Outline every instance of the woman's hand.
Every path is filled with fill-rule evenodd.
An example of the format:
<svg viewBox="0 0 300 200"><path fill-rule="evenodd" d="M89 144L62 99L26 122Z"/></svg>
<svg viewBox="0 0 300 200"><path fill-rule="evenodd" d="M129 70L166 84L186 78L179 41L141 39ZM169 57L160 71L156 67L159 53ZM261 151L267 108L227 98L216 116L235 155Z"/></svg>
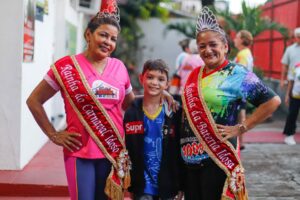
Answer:
<svg viewBox="0 0 300 200"><path fill-rule="evenodd" d="M174 100L173 96L171 94L164 90L163 93L163 98L161 100L161 105L164 101L165 99L168 103L168 107L170 110L171 108L173 112L177 112L175 111L179 110L179 104L178 102Z"/></svg>
<svg viewBox="0 0 300 200"><path fill-rule="evenodd" d="M75 150L79 150L82 145L80 141L79 142L78 137L81 137L81 134L77 133L72 133L65 131L61 131L57 133L54 133L50 136L49 137L52 142L60 146L62 146L69 150L71 152L73 152L75 148Z"/></svg>
<svg viewBox="0 0 300 200"><path fill-rule="evenodd" d="M238 136L244 133L245 131L246 133L246 130L243 132L240 127L241 125L242 124L238 124L234 126L226 126L219 124L217 124L217 126L219 133L223 138L221 141L223 142L229 139L230 138Z"/></svg>
<svg viewBox="0 0 300 200"><path fill-rule="evenodd" d="M175 196L174 200L182 200L184 195L185 194L181 191L180 190L176 196Z"/></svg>

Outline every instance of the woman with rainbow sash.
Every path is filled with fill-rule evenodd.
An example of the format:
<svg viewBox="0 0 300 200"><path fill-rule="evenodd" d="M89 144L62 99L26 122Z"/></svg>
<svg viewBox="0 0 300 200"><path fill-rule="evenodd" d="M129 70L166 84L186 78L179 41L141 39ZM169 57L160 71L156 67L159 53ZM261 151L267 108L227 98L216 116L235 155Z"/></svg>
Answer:
<svg viewBox="0 0 300 200"><path fill-rule="evenodd" d="M123 199L124 190L130 185L130 177L129 172L130 166L130 162L123 138L124 134L123 125L123 110L133 101L134 97L127 70L122 61L109 56L116 49L116 43L120 30L118 9L114 1L107 1L107 4L102 4L101 10L96 16L92 18L88 24L84 35L87 42L87 49L82 53L72 56L67 56L60 59L53 64L48 72L29 97L27 101L28 106L38 124L51 141L56 144L64 147L64 156L65 166L71 200L76 200L115 199L119 200ZM57 132L48 119L48 118L42 105L58 91L60 91L64 101L66 116L67 126L66 130Z"/></svg>
<svg viewBox="0 0 300 200"><path fill-rule="evenodd" d="M184 130L181 137L181 154L185 163L186 174L184 185L185 200L247 200L248 196L245 185L244 169L239 158L239 145L237 140L237 136L241 135L261 122L271 115L281 103L280 99L272 90L265 86L254 73L250 72L242 66L228 61L227 56L229 47L225 32L220 27L214 14L205 6L201 11L197 21L196 32L196 37L199 53L205 64L193 70L190 75L185 85L182 97L183 107L185 112L183 121ZM246 100L257 107L253 114L248 117L242 124L237 124L240 104Z"/></svg>

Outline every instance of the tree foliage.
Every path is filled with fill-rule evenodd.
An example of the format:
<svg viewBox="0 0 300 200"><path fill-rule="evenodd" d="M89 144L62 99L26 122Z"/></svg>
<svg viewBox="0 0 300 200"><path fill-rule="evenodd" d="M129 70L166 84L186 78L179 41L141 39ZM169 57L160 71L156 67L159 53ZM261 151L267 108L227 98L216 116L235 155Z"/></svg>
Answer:
<svg viewBox="0 0 300 200"><path fill-rule="evenodd" d="M189 38L195 38L196 24L196 20L192 21L182 22L178 22L172 23L167 25L165 29L164 33L166 36L168 32L172 30L174 30L178 32L183 34L184 35Z"/></svg>
<svg viewBox="0 0 300 200"><path fill-rule="evenodd" d="M247 30L252 33L254 37L267 30L273 30L278 31L286 40L288 37L288 29L279 23L273 22L268 18L262 16L262 11L260 7L250 7L246 5L245 0L242 3L242 13L238 15L234 16L228 9L221 12L215 11L219 17L223 18L225 25L224 29L228 32L229 31L233 31L237 32L243 29ZM196 19L192 22L186 22L173 24L169 24L166 28L166 31L175 30L183 34L188 37L195 37L194 32L195 34L195 27Z"/></svg>
<svg viewBox="0 0 300 200"><path fill-rule="evenodd" d="M225 19L226 22L225 29L232 30L236 31L237 32L240 30L247 30L252 33L254 37L267 30L273 30L278 31L286 40L288 37L288 29L282 25L278 23L271 21L268 17L264 17L262 14L262 9L259 7L251 7L247 6L245 1L243 1L242 4L242 12L240 15L234 16L227 10L222 12L218 12L217 14Z"/></svg>
<svg viewBox="0 0 300 200"><path fill-rule="evenodd" d="M213 5L215 1L213 0L201 0L202 4L202 6L209 6Z"/></svg>
<svg viewBox="0 0 300 200"><path fill-rule="evenodd" d="M138 19L146 20L152 17L158 17L163 20L167 20L169 14L167 10L159 6L159 3L165 0L128 0L126 4L119 5L120 13L120 18L121 32L118 41L117 49L114 53L114 56L120 58L126 63L134 63L136 60L136 53L139 49L139 40L144 36L143 32L137 22Z"/></svg>

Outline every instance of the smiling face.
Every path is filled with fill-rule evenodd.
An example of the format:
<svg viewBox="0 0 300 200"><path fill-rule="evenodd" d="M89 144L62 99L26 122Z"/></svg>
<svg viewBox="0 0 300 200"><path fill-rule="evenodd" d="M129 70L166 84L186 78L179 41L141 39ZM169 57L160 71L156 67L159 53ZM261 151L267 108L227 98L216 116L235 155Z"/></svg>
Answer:
<svg viewBox="0 0 300 200"><path fill-rule="evenodd" d="M146 96L150 95L151 96L159 96L162 94L163 90L167 89L168 85L168 79L166 73L162 71L158 70L147 70L146 72L141 75L140 76L140 81L144 89L144 95Z"/></svg>
<svg viewBox="0 0 300 200"><path fill-rule="evenodd" d="M223 37L219 33L212 31L206 31L204 32L200 32L197 36L197 42L199 53L204 62L206 66L213 69L213 68L217 68L219 66L225 61L228 50L228 46L227 42L224 41Z"/></svg>
<svg viewBox="0 0 300 200"><path fill-rule="evenodd" d="M108 57L115 50L116 46L117 39L119 31L115 26L108 24L101 24L93 33L89 30L87 30L86 35L86 39L88 42L88 50L87 48L88 53L99 59L102 59Z"/></svg>

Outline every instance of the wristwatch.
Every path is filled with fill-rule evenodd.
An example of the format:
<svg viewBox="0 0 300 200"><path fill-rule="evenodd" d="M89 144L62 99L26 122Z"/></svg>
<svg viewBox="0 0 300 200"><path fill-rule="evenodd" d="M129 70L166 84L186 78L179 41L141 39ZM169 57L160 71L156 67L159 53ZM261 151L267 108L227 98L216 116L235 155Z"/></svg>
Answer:
<svg viewBox="0 0 300 200"><path fill-rule="evenodd" d="M242 123L243 124L238 124L238 126L240 133L241 134L245 133L248 129L246 125Z"/></svg>

